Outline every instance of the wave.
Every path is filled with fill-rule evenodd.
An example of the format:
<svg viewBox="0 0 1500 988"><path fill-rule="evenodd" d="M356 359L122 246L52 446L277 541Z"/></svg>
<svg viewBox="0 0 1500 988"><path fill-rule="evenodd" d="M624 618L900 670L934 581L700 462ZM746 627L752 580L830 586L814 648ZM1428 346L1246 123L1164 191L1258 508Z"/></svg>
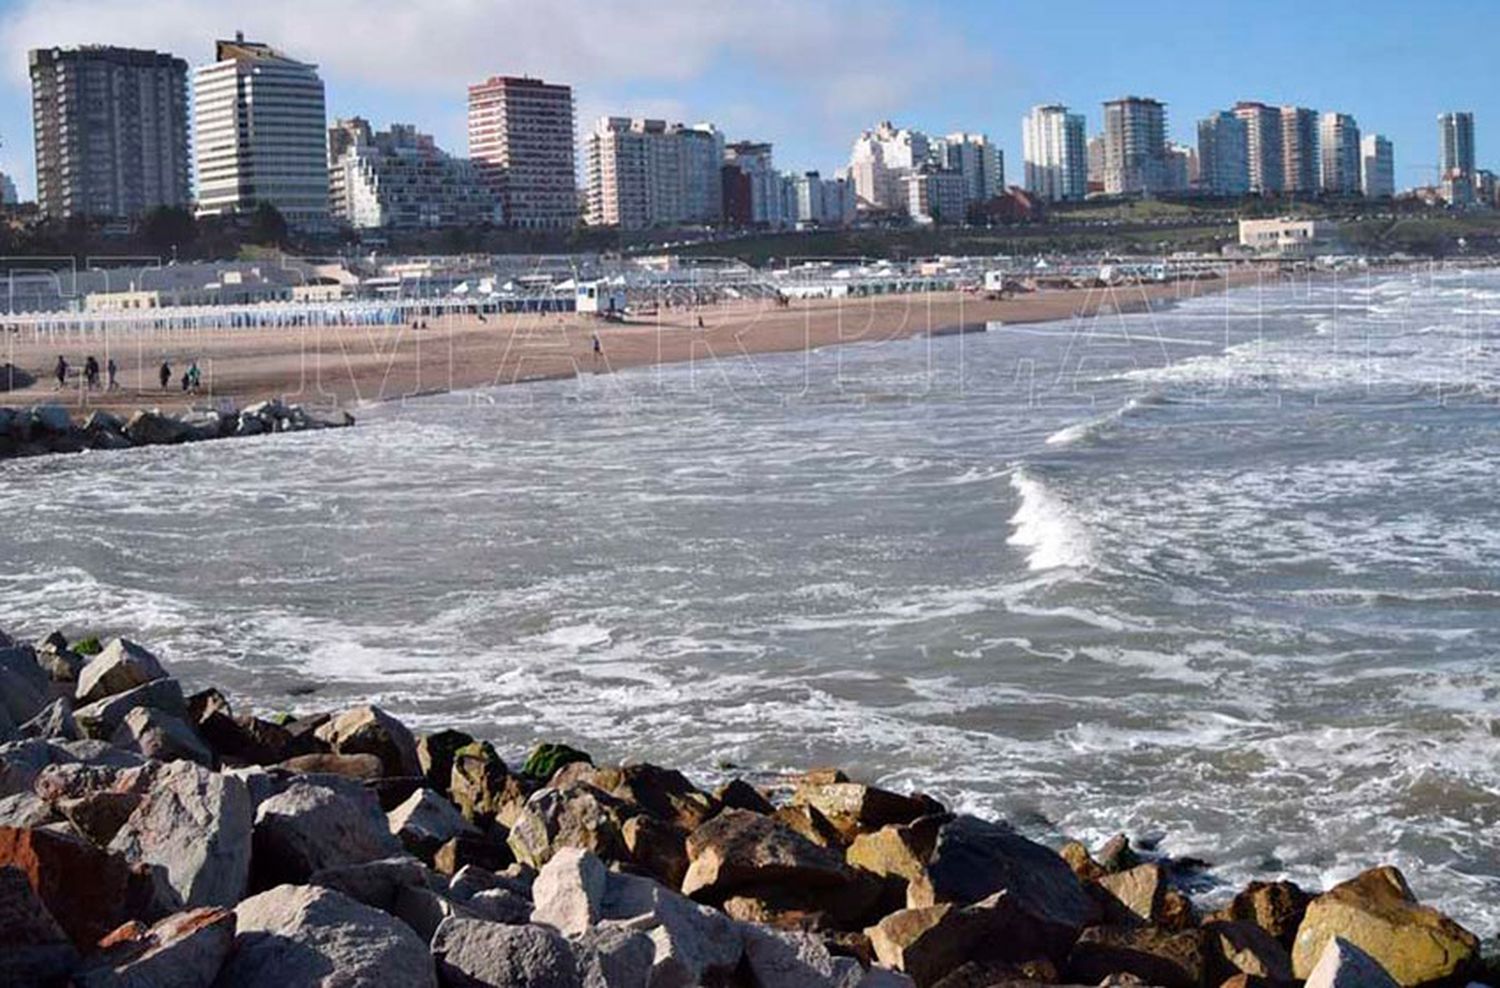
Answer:
<svg viewBox="0 0 1500 988"><path fill-rule="evenodd" d="M1067 426L1049 435L1045 441L1047 445L1064 446L1100 437L1112 426L1139 410L1164 404L1167 400L1157 392L1147 395L1130 399L1125 404L1106 415Z"/></svg>
<svg viewBox="0 0 1500 988"><path fill-rule="evenodd" d="M1010 521L1015 529L1007 544L1028 548L1027 565L1034 571L1060 568L1091 569L1096 565L1093 540L1087 526L1068 503L1023 467L1019 467L1011 474L1011 484L1020 497L1020 503Z"/></svg>

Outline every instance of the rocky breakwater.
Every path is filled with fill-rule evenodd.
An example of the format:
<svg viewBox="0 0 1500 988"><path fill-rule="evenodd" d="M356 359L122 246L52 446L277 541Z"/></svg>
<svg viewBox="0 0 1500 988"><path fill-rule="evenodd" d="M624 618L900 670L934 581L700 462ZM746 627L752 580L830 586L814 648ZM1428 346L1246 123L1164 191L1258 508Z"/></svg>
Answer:
<svg viewBox="0 0 1500 988"><path fill-rule="evenodd" d="M240 410L200 410L172 416L157 410L138 410L125 419L105 410L94 410L78 422L64 405L44 405L16 408L0 406L0 459L91 450L111 450L287 432L296 432L354 425L354 418L346 412L336 422L313 417L302 406L269 399Z"/></svg>
<svg viewBox="0 0 1500 988"><path fill-rule="evenodd" d="M449 729L418 736L378 707L267 717L236 710L214 689L188 694L149 651L128 641L76 643L55 634L38 643L0 642L0 984L19 986L535 986L539 988L685 988L697 985L755 988L974 988L1052 984L1341 988L1459 984L1488 977L1474 934L1417 901L1396 869L1376 868L1320 894L1286 882L1254 883L1206 915L1180 889L1192 863L1146 859L1122 837L1092 851L1074 842L1054 851L999 823L953 813L932 798L863 785L834 770L818 770L763 789L737 779L708 792L672 769L646 764L603 766L566 744L542 744L511 765L489 743Z"/></svg>

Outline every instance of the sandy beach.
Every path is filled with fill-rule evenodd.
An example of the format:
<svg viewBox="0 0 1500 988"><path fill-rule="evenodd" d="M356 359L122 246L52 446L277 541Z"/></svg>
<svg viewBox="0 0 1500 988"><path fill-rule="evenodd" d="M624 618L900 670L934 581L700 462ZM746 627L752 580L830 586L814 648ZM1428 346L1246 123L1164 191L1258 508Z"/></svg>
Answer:
<svg viewBox="0 0 1500 988"><path fill-rule="evenodd" d="M238 406L277 396L324 412L430 393L487 387L643 366L890 340L985 323L1022 324L1146 310L1184 298L1255 283L1260 272L1234 272L1226 279L1092 289L1051 289L996 300L954 292L828 300L794 300L786 307L763 301L671 310L619 324L580 314L520 314L431 318L424 327L325 327L180 331L133 328L85 338L34 339L28 332L7 333L0 358L37 377L34 386L4 394L3 404L60 403L80 416L97 407L120 413L154 407L170 414L193 407ZM76 375L89 354L119 364L118 390L87 392ZM177 384L181 374L194 359L202 371L203 392L187 396ZM65 355L75 374L61 391L51 376L59 353ZM158 368L165 359L173 367L173 383L165 390L158 387ZM602 352L592 351L596 333Z"/></svg>

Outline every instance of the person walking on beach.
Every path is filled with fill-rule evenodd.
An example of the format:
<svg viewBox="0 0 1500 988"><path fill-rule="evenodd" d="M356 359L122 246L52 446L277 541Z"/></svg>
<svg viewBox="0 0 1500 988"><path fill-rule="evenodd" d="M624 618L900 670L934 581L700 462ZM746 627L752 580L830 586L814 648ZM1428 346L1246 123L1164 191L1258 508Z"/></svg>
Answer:
<svg viewBox="0 0 1500 988"><path fill-rule="evenodd" d="M107 390L112 391L118 390L119 386L117 381L118 367L116 362L112 356L107 360L106 369L108 379Z"/></svg>
<svg viewBox="0 0 1500 988"><path fill-rule="evenodd" d="M98 386L100 374L100 369L98 361L93 355L89 355L86 359L84 367L84 376L87 390L96 390Z"/></svg>
<svg viewBox="0 0 1500 988"><path fill-rule="evenodd" d="M592 336L592 344L593 360L596 367L602 358L602 347L601 340L596 332Z"/></svg>
<svg viewBox="0 0 1500 988"><path fill-rule="evenodd" d="M168 390L172 375L172 369L169 362L163 361L159 369L159 377L161 390L164 391Z"/></svg>
<svg viewBox="0 0 1500 988"><path fill-rule="evenodd" d="M194 394L199 394L201 386L201 373L195 360L190 363L190 366L185 376L187 381L189 390Z"/></svg>
<svg viewBox="0 0 1500 988"><path fill-rule="evenodd" d="M59 355L57 361L54 372L57 382L57 390L61 390L65 387L69 366L64 356Z"/></svg>

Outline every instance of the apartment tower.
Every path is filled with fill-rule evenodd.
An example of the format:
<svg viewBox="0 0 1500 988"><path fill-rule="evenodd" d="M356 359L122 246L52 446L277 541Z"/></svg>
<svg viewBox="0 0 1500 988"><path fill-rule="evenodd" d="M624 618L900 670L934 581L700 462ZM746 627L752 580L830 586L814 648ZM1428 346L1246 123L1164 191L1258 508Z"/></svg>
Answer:
<svg viewBox="0 0 1500 988"><path fill-rule="evenodd" d="M1475 174L1474 124L1472 112L1446 112L1438 117L1440 137L1440 179L1459 177L1472 179Z"/></svg>
<svg viewBox="0 0 1500 988"><path fill-rule="evenodd" d="M1167 189L1169 181L1167 158L1166 120L1165 105L1153 99L1125 97L1104 103L1105 127L1105 192L1112 194L1151 193Z"/></svg>
<svg viewBox="0 0 1500 988"><path fill-rule="evenodd" d="M1393 152L1392 142L1382 135L1374 134L1364 137L1361 143L1361 185L1364 196L1368 198L1392 198L1395 192Z"/></svg>
<svg viewBox="0 0 1500 988"><path fill-rule="evenodd" d="M718 223L722 215L722 164L725 148L721 132L709 125L689 127L660 120L607 117L599 120L587 143L587 224L595 226L610 226L631 230L663 226Z"/></svg>
<svg viewBox="0 0 1500 988"><path fill-rule="evenodd" d="M1320 126L1321 166L1321 187L1325 193L1333 195L1358 195L1361 191L1361 154L1359 129L1353 117L1347 114L1330 112L1322 115Z"/></svg>
<svg viewBox="0 0 1500 988"><path fill-rule="evenodd" d="M179 58L152 51L93 46L80 48L31 50L29 58L32 91L38 205L46 217L134 218L157 206L186 207L190 201L187 84L187 63Z"/></svg>
<svg viewBox="0 0 1500 988"><path fill-rule="evenodd" d="M525 229L570 229L578 222L578 199L575 175L575 143L574 102L571 87L523 77L493 77L468 89L468 153L499 196L508 225Z"/></svg>
<svg viewBox="0 0 1500 988"><path fill-rule="evenodd" d="M1200 173L1199 188L1205 194L1219 196L1243 196L1250 191L1248 128L1245 121L1232 112L1225 111L1198 122L1198 148Z"/></svg>
<svg viewBox="0 0 1500 988"><path fill-rule="evenodd" d="M1047 201L1080 200L1086 196L1089 178L1088 144L1085 137L1084 115L1071 113L1066 106L1059 104L1037 105L1023 120L1024 185L1027 191Z"/></svg>
<svg viewBox="0 0 1500 988"><path fill-rule="evenodd" d="M1237 103L1232 113L1246 124L1247 155L1250 192L1262 195L1270 195L1282 191L1284 184L1284 167L1282 147L1282 127L1280 110L1262 103L1249 101Z"/></svg>
<svg viewBox="0 0 1500 988"><path fill-rule="evenodd" d="M1318 191L1321 184L1319 142L1319 120L1316 110L1286 106L1280 109L1283 159L1283 190L1293 194L1312 194Z"/></svg>
<svg viewBox="0 0 1500 988"><path fill-rule="evenodd" d="M329 181L324 85L314 65L298 62L264 43L246 42L241 34L232 41L217 41L215 62L194 70L195 157L198 177L198 215L252 212L261 202L274 206L293 228L316 231L330 228Z"/></svg>

